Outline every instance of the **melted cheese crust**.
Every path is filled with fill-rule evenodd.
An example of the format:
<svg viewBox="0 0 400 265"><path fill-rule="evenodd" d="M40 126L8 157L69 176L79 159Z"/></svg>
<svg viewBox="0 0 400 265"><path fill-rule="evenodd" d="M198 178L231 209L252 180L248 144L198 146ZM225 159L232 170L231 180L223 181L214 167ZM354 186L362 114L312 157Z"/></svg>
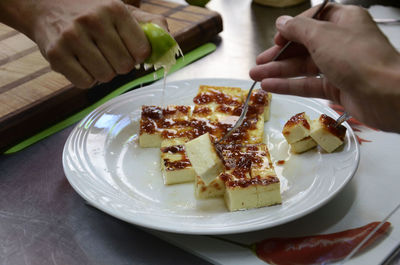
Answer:
<svg viewBox="0 0 400 265"><path fill-rule="evenodd" d="M276 176L267 147L264 143L264 122L268 120L271 101L271 94L260 90L253 91L250 99L249 110L242 126L236 131L219 147L218 151L225 168L223 172L207 185L196 174L184 150L185 143L204 134L209 133L213 142L221 138L236 122L240 114L248 92L236 87L218 87L202 85L194 99L195 106L170 106L163 108L156 106L143 106L140 124L140 134L139 141L141 147L161 147L161 165L165 184L175 184L194 180L196 198L203 199L224 196L227 207L231 211L267 206L281 203L279 180Z"/></svg>

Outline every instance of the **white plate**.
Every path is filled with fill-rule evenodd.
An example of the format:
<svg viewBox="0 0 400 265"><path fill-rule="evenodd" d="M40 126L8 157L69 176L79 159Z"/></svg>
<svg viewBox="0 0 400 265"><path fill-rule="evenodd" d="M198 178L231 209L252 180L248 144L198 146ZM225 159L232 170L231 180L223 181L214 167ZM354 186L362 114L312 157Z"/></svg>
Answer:
<svg viewBox="0 0 400 265"><path fill-rule="evenodd" d="M281 180L282 205L228 213L222 198L198 201L194 197L194 188L193 183L165 186L160 171L160 158L159 149L155 148L142 149L138 145L139 122L141 105L161 105L172 104L191 105L200 84L231 86L250 88L251 81L224 79L196 79L169 83L163 96L162 84L156 84L138 89L111 100L98 108L81 121L72 132L64 146L63 161L64 171L72 187L93 206L115 217L136 225L163 231L190 234L226 234L252 231L270 227L285 223L305 215L325 204L346 185L354 174L359 163L359 147L354 133L348 124L343 124L348 128L344 147L341 151L329 154L316 149L300 155L291 155L281 133L284 123L294 114L305 111L312 118L317 118L319 114L324 113L336 118L336 112L316 100L282 95L273 95L270 121L265 124L265 135L273 161L287 160L283 166L276 166L276 170Z"/></svg>

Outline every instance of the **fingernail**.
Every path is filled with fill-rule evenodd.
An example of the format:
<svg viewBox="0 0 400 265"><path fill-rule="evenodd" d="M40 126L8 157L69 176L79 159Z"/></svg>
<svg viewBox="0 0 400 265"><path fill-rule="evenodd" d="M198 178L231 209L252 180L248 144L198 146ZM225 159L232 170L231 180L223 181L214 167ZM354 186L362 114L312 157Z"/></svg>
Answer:
<svg viewBox="0 0 400 265"><path fill-rule="evenodd" d="M287 22L288 21L292 19L294 17L288 16L282 16L278 18L276 22L276 26L279 28L284 26Z"/></svg>

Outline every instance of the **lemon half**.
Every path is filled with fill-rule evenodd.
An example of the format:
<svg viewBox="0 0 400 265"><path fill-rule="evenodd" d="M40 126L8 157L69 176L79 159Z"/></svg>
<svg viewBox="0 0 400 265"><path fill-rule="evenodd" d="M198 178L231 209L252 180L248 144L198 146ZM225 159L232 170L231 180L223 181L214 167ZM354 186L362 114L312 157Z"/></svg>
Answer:
<svg viewBox="0 0 400 265"><path fill-rule="evenodd" d="M171 67L176 63L176 56L182 53L176 41L170 34L157 24L151 23L140 24L152 48L152 51L150 57L146 59L144 66L146 70L152 67L156 70L163 67L167 73Z"/></svg>

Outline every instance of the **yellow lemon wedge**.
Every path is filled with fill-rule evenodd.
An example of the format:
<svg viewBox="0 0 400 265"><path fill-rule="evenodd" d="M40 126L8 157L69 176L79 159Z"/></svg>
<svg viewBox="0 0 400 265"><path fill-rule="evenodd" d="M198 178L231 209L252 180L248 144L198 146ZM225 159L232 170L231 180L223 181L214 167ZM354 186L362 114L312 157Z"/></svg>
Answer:
<svg viewBox="0 0 400 265"><path fill-rule="evenodd" d="M164 68L165 72L168 72L172 66L176 63L176 56L182 53L176 41L170 34L157 24L151 23L145 23L140 25L152 47L152 51L150 57L146 60L144 66L146 70L152 67L156 70L162 67Z"/></svg>

